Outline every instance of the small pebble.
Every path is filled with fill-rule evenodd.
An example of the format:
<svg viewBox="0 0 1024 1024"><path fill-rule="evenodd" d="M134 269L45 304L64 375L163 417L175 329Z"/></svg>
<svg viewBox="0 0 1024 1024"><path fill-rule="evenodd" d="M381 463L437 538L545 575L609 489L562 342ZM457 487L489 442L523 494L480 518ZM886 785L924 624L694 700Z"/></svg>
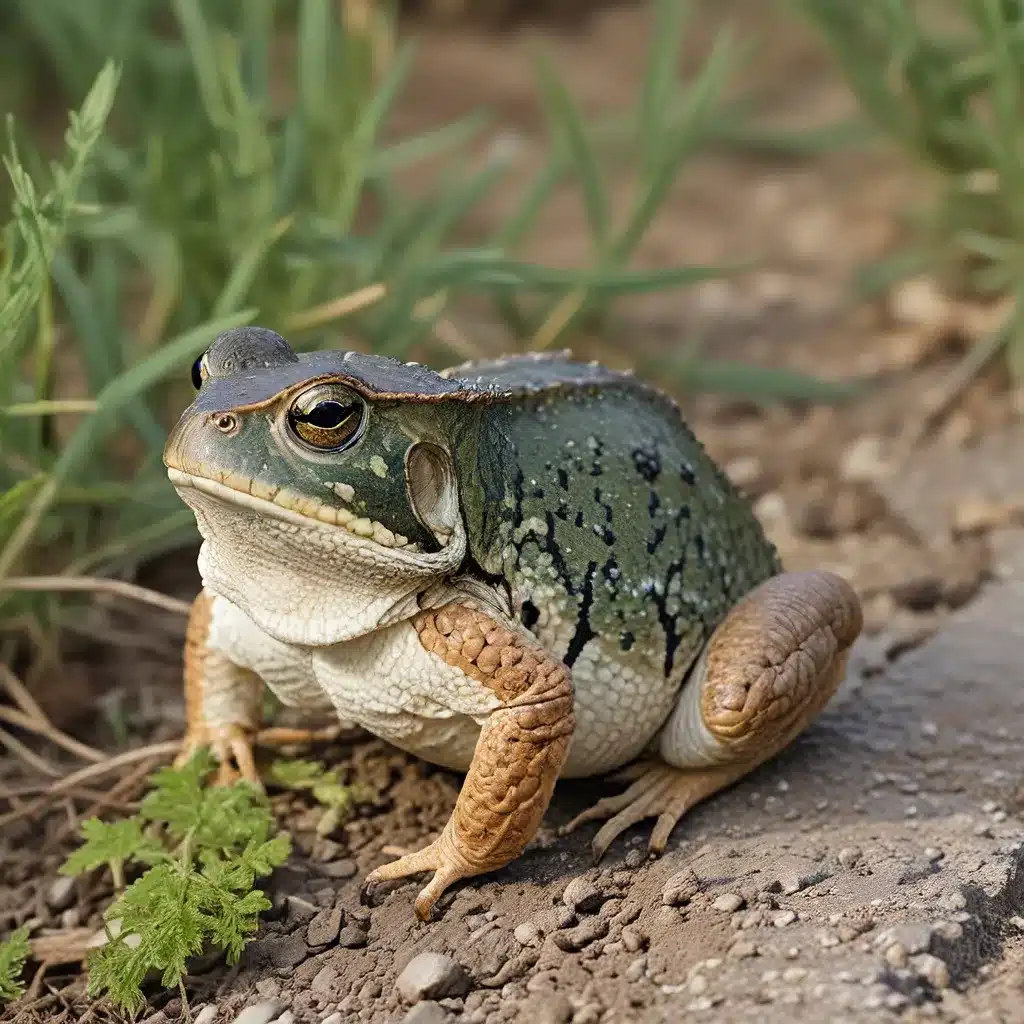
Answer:
<svg viewBox="0 0 1024 1024"><path fill-rule="evenodd" d="M214 1003L203 1008L195 1017L193 1024L215 1024L218 1016L218 1008Z"/></svg>
<svg viewBox="0 0 1024 1024"><path fill-rule="evenodd" d="M343 1024L343 1015L339 1012L335 1012L322 1020L320 1024Z"/></svg>
<svg viewBox="0 0 1024 1024"><path fill-rule="evenodd" d="M624 862L628 868L634 869L638 868L645 863L648 858L648 854L643 849L633 849L628 852L624 858Z"/></svg>
<svg viewBox="0 0 1024 1024"><path fill-rule="evenodd" d="M743 897L736 893L726 893L717 897L713 904L714 909L726 913L733 913L739 910L745 905L745 901Z"/></svg>
<svg viewBox="0 0 1024 1024"><path fill-rule="evenodd" d="M295 1024L295 1015L291 1010L287 1010L272 1022L270 1024Z"/></svg>
<svg viewBox="0 0 1024 1024"><path fill-rule="evenodd" d="M532 921L526 921L518 925L513 932L514 937L522 946L531 946L536 944L543 935L537 925Z"/></svg>
<svg viewBox="0 0 1024 1024"><path fill-rule="evenodd" d="M844 847L839 851L838 858L839 862L844 868L849 869L853 867L860 861L862 854L858 848L852 847Z"/></svg>
<svg viewBox="0 0 1024 1024"><path fill-rule="evenodd" d="M408 963L397 979L395 986L400 996L409 1003L464 994L469 986L469 980L464 968L450 957L426 951L417 955Z"/></svg>
<svg viewBox="0 0 1024 1024"><path fill-rule="evenodd" d="M785 927L791 924L797 920L797 914L791 910L784 910L776 914L772 919L773 925L777 928Z"/></svg>
<svg viewBox="0 0 1024 1024"><path fill-rule="evenodd" d="M924 978L936 989L943 989L948 988L950 981L949 971L945 962L940 958L928 953L923 953L912 958L911 965L918 975Z"/></svg>
<svg viewBox="0 0 1024 1024"><path fill-rule="evenodd" d="M606 897L593 883L583 878L575 878L568 884L562 896L562 903L580 913L591 913L599 909Z"/></svg>
<svg viewBox="0 0 1024 1024"><path fill-rule="evenodd" d="M338 945L343 948L359 948L366 945L367 941L367 932L359 926L354 924L349 924L342 928L338 935Z"/></svg>
<svg viewBox="0 0 1024 1024"><path fill-rule="evenodd" d="M738 959L744 959L756 956L758 952L756 944L748 940L740 940L731 947L728 954L731 958Z"/></svg>
<svg viewBox="0 0 1024 1024"><path fill-rule="evenodd" d="M443 1024L450 1019L450 1014L438 1003L431 1000L419 1003L410 1009L403 1019L403 1024Z"/></svg>
<svg viewBox="0 0 1024 1024"><path fill-rule="evenodd" d="M647 960L646 956L641 956L630 963L625 972L625 977L628 982L635 983L641 980L646 972L647 964Z"/></svg>
<svg viewBox="0 0 1024 1024"><path fill-rule="evenodd" d="M320 869L322 873L328 877L336 879L347 879L355 876L358 870L358 868L355 861L349 858L339 860L325 864Z"/></svg>
<svg viewBox="0 0 1024 1024"><path fill-rule="evenodd" d="M622 943L626 951L633 953L638 952L646 947L647 943L647 936L638 929L632 926L627 926L622 929Z"/></svg>
<svg viewBox="0 0 1024 1024"><path fill-rule="evenodd" d="M678 906L687 904L701 889L701 883L691 868L687 868L670 877L663 886L662 903L668 906Z"/></svg>
<svg viewBox="0 0 1024 1024"><path fill-rule="evenodd" d="M234 1018L233 1024L270 1024L281 1012L280 1004L272 1000L267 1000L244 1009Z"/></svg>
<svg viewBox="0 0 1024 1024"><path fill-rule="evenodd" d="M47 904L53 911L62 911L67 909L75 902L76 890L76 878L69 876L59 876L48 888L45 898Z"/></svg>
<svg viewBox="0 0 1024 1024"><path fill-rule="evenodd" d="M908 962L908 956L907 951L903 944L898 942L894 942L887 947L884 954L886 962L895 968L902 968L906 966Z"/></svg>

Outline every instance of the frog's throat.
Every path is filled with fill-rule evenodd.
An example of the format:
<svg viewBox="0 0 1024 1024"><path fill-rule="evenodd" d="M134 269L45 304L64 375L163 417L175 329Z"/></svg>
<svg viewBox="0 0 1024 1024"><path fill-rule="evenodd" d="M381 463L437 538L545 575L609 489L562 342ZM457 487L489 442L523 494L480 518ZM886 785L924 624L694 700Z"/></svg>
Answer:
<svg viewBox="0 0 1024 1024"><path fill-rule="evenodd" d="M354 538L367 544L415 554L420 552L420 545L394 533L382 524L364 517L359 517L347 509L339 508L287 489L274 487L232 471L208 469L204 466L201 473L184 471L168 467L168 477L177 490L193 488L226 503L248 508L261 514L308 528L313 522L343 529ZM444 538L440 542L444 547L450 538Z"/></svg>

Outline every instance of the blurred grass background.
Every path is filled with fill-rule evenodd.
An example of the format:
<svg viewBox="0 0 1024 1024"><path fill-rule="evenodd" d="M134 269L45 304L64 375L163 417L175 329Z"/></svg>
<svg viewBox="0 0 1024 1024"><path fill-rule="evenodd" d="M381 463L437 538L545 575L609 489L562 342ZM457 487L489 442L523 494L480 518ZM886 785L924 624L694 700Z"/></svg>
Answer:
<svg viewBox="0 0 1024 1024"><path fill-rule="evenodd" d="M219 331L253 321L279 330L299 347L343 345L445 365L477 351L453 312L471 298L522 348L545 348L601 333L620 295L683 286L729 272L729 268L676 267L640 272L630 260L689 158L706 147L725 143L793 153L852 142L851 125L826 133L769 133L748 119L727 85L738 61L751 58L745 42L723 32L691 76L679 75L679 51L694 0L658 0L645 76L632 107L598 121L586 120L554 64L538 52L535 96L549 128L546 162L493 235L465 240L472 211L501 183L507 166L500 149L484 147L485 110L422 135L394 138L388 122L416 52L398 33L399 10L370 0L12 0L0 10L0 100L10 113L2 208L10 210L0 270L0 582L25 575L129 574L141 563L195 540L194 522L166 481L159 457L167 426L190 398L189 363ZM1021 104L1024 69L1024 15L1019 0L777 0L778 17L803 17L816 26L861 104L862 120L926 171L934 186L908 226L909 247L861 276L864 290L885 288L908 274L933 273L951 288L1013 300L1002 328L967 357L974 369L1002 351L1019 374L1024 368L1020 336L1024 207ZM759 397L835 398L849 389L706 359L681 337L674 386L713 387ZM555 190L567 182L579 192L591 236L590 260L578 270L541 266L517 258ZM28 635L42 651L65 612L65 595L0 589L0 655L8 659ZM537 4L423 2L442 16L505 20ZM606 178L610 162L629 162L636 184L629 209L613 217Z"/></svg>

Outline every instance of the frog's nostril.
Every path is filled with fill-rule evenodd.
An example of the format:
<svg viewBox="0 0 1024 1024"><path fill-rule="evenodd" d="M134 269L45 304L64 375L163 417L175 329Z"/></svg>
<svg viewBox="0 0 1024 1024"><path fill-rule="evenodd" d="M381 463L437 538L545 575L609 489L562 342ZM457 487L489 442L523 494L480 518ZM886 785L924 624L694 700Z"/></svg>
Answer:
<svg viewBox="0 0 1024 1024"><path fill-rule="evenodd" d="M226 434L232 434L237 431L239 424L238 417L231 413L223 412L212 414L211 420L216 428L220 431Z"/></svg>

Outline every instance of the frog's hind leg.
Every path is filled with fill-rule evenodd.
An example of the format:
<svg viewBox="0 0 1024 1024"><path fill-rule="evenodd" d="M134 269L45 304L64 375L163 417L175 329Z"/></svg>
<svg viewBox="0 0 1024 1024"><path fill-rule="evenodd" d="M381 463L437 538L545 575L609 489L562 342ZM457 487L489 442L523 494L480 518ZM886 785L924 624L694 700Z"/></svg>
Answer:
<svg viewBox="0 0 1024 1024"><path fill-rule="evenodd" d="M635 780L623 793L603 799L570 822L563 831L568 832L585 822L608 819L593 840L594 855L599 859L620 833L648 817L658 817L649 842L650 851L660 854L678 820L694 805L733 783L787 746L820 712L842 681L850 648L862 628L862 614L857 595L842 578L826 572L783 573L763 583L739 603L716 629L682 688L676 706L656 740L657 760L637 762L619 776Z"/></svg>

